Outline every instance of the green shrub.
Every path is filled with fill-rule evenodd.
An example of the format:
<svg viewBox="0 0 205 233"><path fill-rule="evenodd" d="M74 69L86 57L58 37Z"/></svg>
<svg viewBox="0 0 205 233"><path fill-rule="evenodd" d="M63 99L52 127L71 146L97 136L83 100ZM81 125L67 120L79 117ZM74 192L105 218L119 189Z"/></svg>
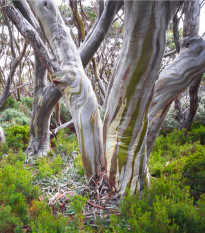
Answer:
<svg viewBox="0 0 205 233"><path fill-rule="evenodd" d="M14 232L23 232L23 225L18 217L16 217L12 211L12 208L9 206L2 206L1 204L0 209L0 232Z"/></svg>
<svg viewBox="0 0 205 233"><path fill-rule="evenodd" d="M188 157L186 161L185 165L183 169L183 177L185 178L184 183L185 184L189 186L190 186L192 196L194 196L196 200L198 200L201 194L204 193L205 193L205 148L199 145L197 146L201 148L201 152L199 149L193 154Z"/></svg>
<svg viewBox="0 0 205 233"><path fill-rule="evenodd" d="M43 179L50 176L55 174L61 171L62 169L63 162L59 154L57 157L55 157L50 163L49 158L42 157L44 158L38 158L35 163L35 167L36 166L38 171L37 172L35 176L35 179L38 180Z"/></svg>
<svg viewBox="0 0 205 233"><path fill-rule="evenodd" d="M57 141L54 137L51 142L51 146L52 146L56 154L67 155L71 155L73 151L79 151L79 148L77 138L74 134L69 134L67 129L64 129L59 131L57 137Z"/></svg>
<svg viewBox="0 0 205 233"><path fill-rule="evenodd" d="M70 198L70 211L75 213L75 216L73 222L72 221L71 225L73 229L73 230L77 232L79 229L83 229L84 225L84 221L83 208L86 203L86 198L82 196L78 196L76 195Z"/></svg>
<svg viewBox="0 0 205 233"><path fill-rule="evenodd" d="M2 112L2 113L0 117L0 122L5 122L12 121L12 120L16 122L17 124L22 125L28 125L30 121L29 117L25 116L25 114L18 110L10 108L9 108Z"/></svg>
<svg viewBox="0 0 205 233"><path fill-rule="evenodd" d="M33 100L33 98L29 97L24 97L23 99L22 97L21 103L25 104L30 110L32 110Z"/></svg>
<svg viewBox="0 0 205 233"><path fill-rule="evenodd" d="M106 232L154 232L158 233L171 232L199 232L197 233L204 232L205 228L204 222L205 218L202 214L197 208L193 206L193 200L189 196L189 188L180 184L180 177L170 178L161 177L160 179L152 181L151 188L149 189L145 189L141 197L139 193L135 195L128 195L124 197L120 204L120 209L121 215L111 217L111 222L110 229ZM204 205L203 201L199 205Z"/></svg>
<svg viewBox="0 0 205 233"><path fill-rule="evenodd" d="M57 216L59 217L54 217L51 213L51 209L46 202L40 202L36 200L32 202L32 208L30 209L31 213L31 222L30 220L31 231L35 233L54 233L59 232L57 233L71 232L70 230L69 232L68 222L68 218L64 217L61 215Z"/></svg>
<svg viewBox="0 0 205 233"><path fill-rule="evenodd" d="M198 126L192 129L186 136L185 130L175 130L164 137L162 135L157 138L156 143L151 154L149 162L149 167L151 175L155 177L160 177L163 173L167 176L173 175L177 174L181 176L181 181L183 178L183 183L189 186L191 194L195 199L195 201L199 199L200 195L205 192L205 182L204 184L205 176L205 155L204 138L205 126Z"/></svg>
<svg viewBox="0 0 205 233"><path fill-rule="evenodd" d="M17 104L15 100L10 96L9 96L5 102L4 105L5 109L12 108L17 108Z"/></svg>
<svg viewBox="0 0 205 233"><path fill-rule="evenodd" d="M18 154L17 158L15 158L15 154L10 154L6 158L1 160L0 165L0 201L1 205L0 214L0 226L1 232L6 232L7 229L14 229L14 232L23 232L22 226L29 224L29 203L35 198L39 197L39 188L33 184L33 179L30 172L24 167L24 163L20 160L25 156ZM6 216L7 213L10 216Z"/></svg>
<svg viewBox="0 0 205 233"><path fill-rule="evenodd" d="M203 146L205 143L205 126L201 126L197 128L192 128L191 131L189 131L187 136L189 140L193 142L200 141L200 142Z"/></svg>
<svg viewBox="0 0 205 233"><path fill-rule="evenodd" d="M25 126L15 125L16 126L12 126L5 129L6 142L8 146L8 148L12 148L16 150L20 150L21 149L25 150L27 148L29 133L29 126Z"/></svg>

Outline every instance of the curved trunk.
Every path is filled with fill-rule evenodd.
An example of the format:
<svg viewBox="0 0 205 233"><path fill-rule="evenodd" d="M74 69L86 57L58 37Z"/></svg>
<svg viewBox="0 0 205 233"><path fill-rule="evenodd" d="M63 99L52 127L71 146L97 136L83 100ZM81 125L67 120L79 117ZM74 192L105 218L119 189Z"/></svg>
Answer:
<svg viewBox="0 0 205 233"><path fill-rule="evenodd" d="M149 128L147 143L148 153L149 155L153 146L158 133L167 113L172 102L182 91L190 85L192 81L202 75L205 71L205 41L200 37L194 37L192 38L185 38L182 42L180 52L176 59L164 70L161 73L155 85L155 90L154 94L149 111Z"/></svg>
<svg viewBox="0 0 205 233"><path fill-rule="evenodd" d="M199 27L200 7L200 1L198 0L194 0L196 1L185 1L183 10L185 14L185 16L183 28L183 37L193 37L198 35L199 31ZM194 80L189 89L190 102L189 111L187 118L182 122L181 126L182 128L186 128L186 130L190 130L192 124L198 107L198 90L201 82L202 76L200 76L195 80Z"/></svg>
<svg viewBox="0 0 205 233"><path fill-rule="evenodd" d="M59 89L65 94L74 123L76 130L79 144L86 173L88 179L102 171L105 167L105 163L102 139L102 124L98 109L98 104L91 84L88 78L86 77L78 51L70 35L69 30L64 23L64 22L54 1L50 1L44 2L45 1L31 2L32 6L35 10L35 12L43 28L46 37L53 51L57 58L58 62L61 66L62 70L56 73L56 77L53 81Z"/></svg>
<svg viewBox="0 0 205 233"><path fill-rule="evenodd" d="M120 59L115 70L115 79L109 96L107 109L106 110L104 124L104 135L108 174L110 179L115 185L118 191L124 194L126 187L131 187L131 191L141 190L144 186L144 181L147 170L147 157L145 143L147 127L147 117L149 106L152 96L153 87L157 76L159 72L160 66L164 51L166 38L166 31L169 20L179 4L178 2L157 2L125 1L124 4L125 17L124 22L124 37L122 50Z"/></svg>
<svg viewBox="0 0 205 233"><path fill-rule="evenodd" d="M27 150L28 160L32 156L41 156L46 155L50 148L50 119L52 111L55 106L56 102L62 97L62 94L58 88L53 84L46 86L47 72L46 68L42 66L42 64L37 56L35 56L34 84L35 82L33 101L33 107L30 125L29 137L29 141Z"/></svg>

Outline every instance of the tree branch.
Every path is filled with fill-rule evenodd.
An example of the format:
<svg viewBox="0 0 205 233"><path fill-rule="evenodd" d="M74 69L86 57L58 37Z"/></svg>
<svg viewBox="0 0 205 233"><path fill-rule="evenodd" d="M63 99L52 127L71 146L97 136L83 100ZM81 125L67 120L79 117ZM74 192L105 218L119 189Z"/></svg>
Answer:
<svg viewBox="0 0 205 233"><path fill-rule="evenodd" d="M9 18L17 28L22 35L28 42L32 47L39 58L42 64L46 67L48 71L52 74L55 72L60 70L60 69L59 65L51 60L51 56L45 46L39 35L30 23L26 21L19 11L14 8L14 7L10 5L11 6L5 6L4 9L6 13Z"/></svg>
<svg viewBox="0 0 205 233"><path fill-rule="evenodd" d="M85 39L85 43L83 43L79 50L80 52L81 59L84 67L86 67L88 63L99 47L101 43L104 39L108 31L117 12L121 9L123 5L123 1L112 1L110 0L106 2L106 5L104 10L101 16L97 25L92 34L88 40Z"/></svg>

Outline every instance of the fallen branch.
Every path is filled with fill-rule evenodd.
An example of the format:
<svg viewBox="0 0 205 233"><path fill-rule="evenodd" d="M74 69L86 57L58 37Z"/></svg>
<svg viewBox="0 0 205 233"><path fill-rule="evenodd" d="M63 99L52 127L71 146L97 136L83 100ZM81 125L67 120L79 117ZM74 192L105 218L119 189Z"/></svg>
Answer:
<svg viewBox="0 0 205 233"><path fill-rule="evenodd" d="M108 211L116 212L116 210L114 210L104 207L97 205L87 200L87 203L93 206L93 207L105 210L110 210Z"/></svg>

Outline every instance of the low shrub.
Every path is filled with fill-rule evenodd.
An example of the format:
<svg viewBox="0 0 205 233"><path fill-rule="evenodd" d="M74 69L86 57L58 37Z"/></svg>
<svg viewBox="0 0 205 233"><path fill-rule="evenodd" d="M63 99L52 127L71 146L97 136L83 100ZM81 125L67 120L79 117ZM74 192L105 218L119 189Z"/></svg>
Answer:
<svg viewBox="0 0 205 233"><path fill-rule="evenodd" d="M45 179L46 177L50 177L52 175L56 174L62 170L63 162L59 154L58 156L52 159L52 161L49 161L49 158L44 158L46 157L40 158L38 158L35 162L35 166L37 170L37 172L34 177L36 181L37 180Z"/></svg>
<svg viewBox="0 0 205 233"><path fill-rule="evenodd" d="M16 126L12 126L5 129L5 133L6 139L7 148L11 148L15 150L21 150L19 149L25 150L27 148L29 135L29 126L24 125L26 126L14 125ZM5 146L6 148L6 145Z"/></svg>
<svg viewBox="0 0 205 233"><path fill-rule="evenodd" d="M163 176L157 180L152 180L151 189L145 189L141 197L140 198L140 194L132 195L129 194L125 197L123 199L120 204L120 208L121 216L111 216L111 222L110 229L107 229L107 232L154 232L158 233L163 232L189 232L191 233L196 232L200 233L205 231L205 216L203 216L197 208L193 206L193 200L189 196L189 187L180 185L180 177L170 178L172 177L167 178ZM203 204L199 204L204 206L204 202L202 201Z"/></svg>
<svg viewBox="0 0 205 233"><path fill-rule="evenodd" d="M34 199L38 197L40 192L39 188L33 184L33 179L30 172L25 168L22 159L23 155L19 153L16 159L14 154L9 154L6 158L1 160L0 165L0 201L1 205L0 212L0 226L1 232L6 232L6 230L13 232L12 230L14 229L14 232L23 232L22 226L29 224L29 203ZM5 215L10 214L7 216Z"/></svg>
<svg viewBox="0 0 205 233"><path fill-rule="evenodd" d="M0 118L0 123L6 122L10 122L14 121L16 124L21 125L29 125L30 120L29 117L28 117L22 112L16 109L9 108L5 110L4 110L1 115Z"/></svg>
<svg viewBox="0 0 205 233"><path fill-rule="evenodd" d="M63 129L58 132L57 139L55 138L54 137L51 141L51 145L56 154L61 154L62 156L66 155L70 155L75 151L79 151L79 148L77 139L76 135L72 134L69 134L69 130L67 129Z"/></svg>

